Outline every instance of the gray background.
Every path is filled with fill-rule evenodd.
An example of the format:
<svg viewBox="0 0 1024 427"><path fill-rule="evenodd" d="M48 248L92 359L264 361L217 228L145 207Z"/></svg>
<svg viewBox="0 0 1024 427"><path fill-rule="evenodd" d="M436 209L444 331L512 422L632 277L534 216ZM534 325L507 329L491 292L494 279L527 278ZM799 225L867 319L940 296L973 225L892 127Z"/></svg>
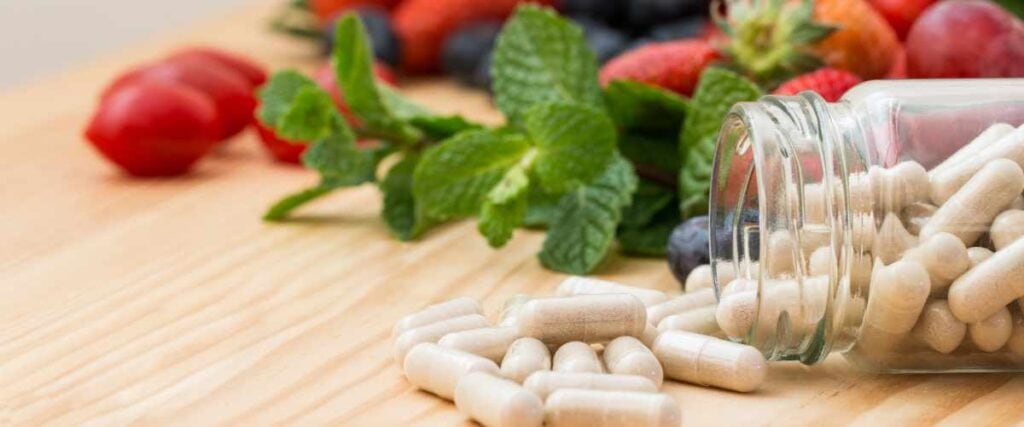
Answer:
<svg viewBox="0 0 1024 427"><path fill-rule="evenodd" d="M104 52L111 51L207 16L214 16L250 2L246 0L0 0L0 90L36 80Z"/></svg>

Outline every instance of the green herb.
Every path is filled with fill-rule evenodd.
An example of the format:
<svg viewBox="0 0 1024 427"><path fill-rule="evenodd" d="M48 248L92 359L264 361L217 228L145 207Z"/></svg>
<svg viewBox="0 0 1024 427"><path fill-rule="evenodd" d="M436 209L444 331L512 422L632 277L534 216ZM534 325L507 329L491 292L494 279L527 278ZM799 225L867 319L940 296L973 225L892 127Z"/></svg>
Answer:
<svg viewBox="0 0 1024 427"><path fill-rule="evenodd" d="M418 238L430 228L447 221L476 217L478 230L494 248L505 245L520 227L547 228L547 235L538 258L550 269L579 274L589 273L599 266L618 240L622 252L646 256L663 254L669 230L680 220L679 201L706 198L706 190L680 177L680 164L706 161L705 142L714 135L724 105L746 86L710 73L693 103L670 92L638 83L616 82L603 91L598 83L597 64L579 29L550 10L528 5L519 8L499 36L492 65L496 102L509 124L493 128L452 115L437 115L402 96L399 92L374 80L370 46L361 22L351 13L339 21L333 55L338 85L357 121L352 126L343 119L329 95L309 79L293 71L278 72L260 92L259 119L285 138L312 142L302 161L321 176L319 183L278 201L264 216L269 220L286 220L294 210L341 187L376 183L383 196L382 218L394 236L404 241ZM377 140L375 145L356 146L356 138ZM728 91L721 97L711 93L722 88Z"/></svg>
<svg viewBox="0 0 1024 427"><path fill-rule="evenodd" d="M738 102L755 100L762 95L760 89L750 81L733 72L716 68L709 68L703 73L695 91L692 101L691 113L687 116L680 139L680 153L682 165L679 176L679 189L681 201L681 209L686 216L703 214L707 212L712 163L719 127L731 107Z"/></svg>

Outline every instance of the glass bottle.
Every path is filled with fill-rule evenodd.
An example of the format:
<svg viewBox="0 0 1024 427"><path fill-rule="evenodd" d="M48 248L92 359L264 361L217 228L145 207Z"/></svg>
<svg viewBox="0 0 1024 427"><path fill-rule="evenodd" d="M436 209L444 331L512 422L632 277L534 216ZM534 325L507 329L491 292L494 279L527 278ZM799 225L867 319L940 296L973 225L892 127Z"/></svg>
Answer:
<svg viewBox="0 0 1024 427"><path fill-rule="evenodd" d="M1024 79L965 79L961 80L873 81L859 85L833 104L810 92L794 96L767 96L755 102L737 104L726 117L720 134L711 183L710 222L713 277L737 277L728 283L715 283L720 301L716 317L728 337L758 347L770 360L799 360L810 365L837 351L862 369L889 372L1024 371L1024 306L1024 249L1024 218L1022 193L1024 179Z"/></svg>

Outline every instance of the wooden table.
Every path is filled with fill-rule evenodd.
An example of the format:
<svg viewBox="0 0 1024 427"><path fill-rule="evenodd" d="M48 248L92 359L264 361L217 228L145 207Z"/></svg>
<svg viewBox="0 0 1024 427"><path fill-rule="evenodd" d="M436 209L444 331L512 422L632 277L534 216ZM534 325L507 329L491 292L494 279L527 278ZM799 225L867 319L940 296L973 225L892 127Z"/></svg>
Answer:
<svg viewBox="0 0 1024 427"><path fill-rule="evenodd" d="M309 172L269 162L251 133L238 138L228 149L207 159L188 177L170 180L136 180L123 177L95 155L79 136L103 84L126 66L163 55L176 45L205 42L242 51L275 66L315 67L314 49L264 31L272 2L232 13L0 96L0 342L0 425L253 424L450 425L466 421L451 404L409 387L393 363L388 338L393 320L423 305L458 295L476 296L492 311L515 292L548 293L564 276L542 269L535 258L542 235L523 231L503 250L491 251L469 222L446 226L411 244L391 239L378 216L380 197L371 186L346 191L305 209L302 221L287 225L261 223L259 215L277 197L314 181ZM687 425L838 425L1009 424L1024 418L1024 377L1011 375L875 376L852 372L841 359L812 368L790 363L773 365L766 387L756 394L742 395L669 382L664 389L678 398ZM442 81L421 81L404 87L410 95L431 107L493 121L497 118L485 96ZM612 257L599 271L599 276L668 290L677 287L663 262Z"/></svg>

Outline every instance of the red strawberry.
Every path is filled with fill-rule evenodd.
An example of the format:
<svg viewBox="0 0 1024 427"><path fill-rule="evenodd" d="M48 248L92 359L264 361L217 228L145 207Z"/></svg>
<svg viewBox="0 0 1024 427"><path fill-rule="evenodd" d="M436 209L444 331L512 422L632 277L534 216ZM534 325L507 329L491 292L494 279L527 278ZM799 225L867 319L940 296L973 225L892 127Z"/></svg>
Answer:
<svg viewBox="0 0 1024 427"><path fill-rule="evenodd" d="M404 0L394 12L393 17L394 26L402 47L402 68L412 72L429 72L438 70L440 52L446 37L465 24L473 21L494 20L503 20L510 15L519 4L527 0ZM554 0L533 0L532 3L551 4Z"/></svg>
<svg viewBox="0 0 1024 427"><path fill-rule="evenodd" d="M651 43L626 52L608 62L600 71L600 80L603 86L612 81L621 79L637 81L671 90L685 96L691 95L704 68L719 57L715 49L706 41L694 39L657 43Z"/></svg>
<svg viewBox="0 0 1024 427"><path fill-rule="evenodd" d="M390 9L398 5L401 0L310 0L308 4L310 9L321 23L328 23L342 11L364 6L377 6Z"/></svg>
<svg viewBox="0 0 1024 427"><path fill-rule="evenodd" d="M915 20L920 16L923 11L937 0L869 0L872 6L881 14L894 30L900 39L905 39L906 36Z"/></svg>
<svg viewBox="0 0 1024 427"><path fill-rule="evenodd" d="M968 78L991 77L1024 77L1024 24L1008 12L992 2L977 0L952 0L941 2L928 9L916 22L908 34L906 45L908 74L913 78Z"/></svg>
<svg viewBox="0 0 1024 427"><path fill-rule="evenodd" d="M772 93L776 95L795 95L804 91L811 91L816 92L829 102L838 101L845 92L863 81L857 76L849 72L832 68L824 68L798 76L784 83Z"/></svg>

